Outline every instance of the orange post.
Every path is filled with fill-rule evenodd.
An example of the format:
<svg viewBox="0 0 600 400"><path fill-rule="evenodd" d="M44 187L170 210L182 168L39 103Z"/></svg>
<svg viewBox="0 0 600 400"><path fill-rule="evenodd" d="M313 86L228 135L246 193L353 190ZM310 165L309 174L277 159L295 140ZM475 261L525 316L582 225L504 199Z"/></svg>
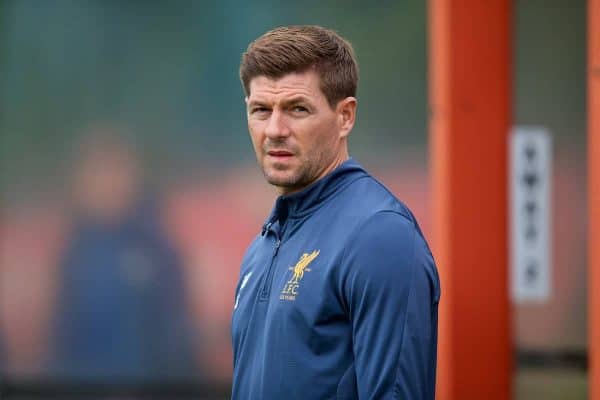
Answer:
<svg viewBox="0 0 600 400"><path fill-rule="evenodd" d="M442 400L509 399L512 395L511 383L513 356L508 280L507 195L507 173L508 134L511 122L511 0L429 0L429 29L430 125L433 184L433 249L442 281L442 296L440 312L437 398Z"/></svg>
<svg viewBox="0 0 600 400"><path fill-rule="evenodd" d="M589 302L588 309L589 315L588 319L589 327L588 333L589 353L589 391L591 400L600 400L600 0L588 0L588 138L588 182L589 204Z"/></svg>

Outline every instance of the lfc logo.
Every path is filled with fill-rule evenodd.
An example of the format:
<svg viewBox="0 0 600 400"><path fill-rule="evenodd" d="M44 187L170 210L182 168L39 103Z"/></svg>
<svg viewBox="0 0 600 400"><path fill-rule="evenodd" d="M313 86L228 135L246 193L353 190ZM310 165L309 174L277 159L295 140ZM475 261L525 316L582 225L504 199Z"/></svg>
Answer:
<svg viewBox="0 0 600 400"><path fill-rule="evenodd" d="M301 256L299 260L295 266L288 268L293 271L292 277L286 283L280 295L280 300L294 301L298 293L298 289L305 272L310 272L311 270L308 266L319 254L321 250L316 250L311 253L305 253Z"/></svg>

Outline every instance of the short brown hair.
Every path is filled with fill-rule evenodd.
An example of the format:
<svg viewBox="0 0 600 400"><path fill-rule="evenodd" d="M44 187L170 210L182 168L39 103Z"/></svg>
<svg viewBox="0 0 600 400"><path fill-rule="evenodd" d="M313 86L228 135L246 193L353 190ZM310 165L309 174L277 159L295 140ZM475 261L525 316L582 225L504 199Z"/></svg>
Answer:
<svg viewBox="0 0 600 400"><path fill-rule="evenodd" d="M242 57L240 68L240 77L247 97L250 93L250 81L257 76L265 76L276 80L289 73L305 71L313 67L321 78L320 86L331 107L335 106L338 101L350 96L356 96L356 92L358 80L358 68L353 49L350 43L333 31L319 26L304 25L281 27L274 29L264 34L250 44Z"/></svg>

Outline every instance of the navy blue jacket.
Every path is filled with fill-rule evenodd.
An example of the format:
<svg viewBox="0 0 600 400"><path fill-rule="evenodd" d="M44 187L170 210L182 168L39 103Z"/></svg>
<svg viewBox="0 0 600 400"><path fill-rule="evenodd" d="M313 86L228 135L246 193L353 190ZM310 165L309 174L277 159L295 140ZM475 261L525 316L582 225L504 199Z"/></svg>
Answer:
<svg viewBox="0 0 600 400"><path fill-rule="evenodd" d="M409 210L355 161L349 160L330 174L300 192L278 198L273 211L261 233L250 246L244 258L236 291L232 323L234 358L233 400L405 399L409 400L434 399L437 337L437 311L440 294L439 279L431 253L414 217Z"/></svg>

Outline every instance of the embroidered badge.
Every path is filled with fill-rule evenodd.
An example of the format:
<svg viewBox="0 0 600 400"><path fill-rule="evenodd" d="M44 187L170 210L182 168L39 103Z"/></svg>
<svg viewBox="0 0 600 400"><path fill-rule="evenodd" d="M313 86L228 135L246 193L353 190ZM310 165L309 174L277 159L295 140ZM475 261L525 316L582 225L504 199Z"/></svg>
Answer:
<svg viewBox="0 0 600 400"><path fill-rule="evenodd" d="M295 266L289 268L293 273L292 277L287 281L280 295L280 300L293 301L295 300L298 294L298 290L300 286L300 283L304 276L305 272L310 272L311 270L308 266L319 254L321 250L316 250L311 253L305 253L301 256L299 260Z"/></svg>

